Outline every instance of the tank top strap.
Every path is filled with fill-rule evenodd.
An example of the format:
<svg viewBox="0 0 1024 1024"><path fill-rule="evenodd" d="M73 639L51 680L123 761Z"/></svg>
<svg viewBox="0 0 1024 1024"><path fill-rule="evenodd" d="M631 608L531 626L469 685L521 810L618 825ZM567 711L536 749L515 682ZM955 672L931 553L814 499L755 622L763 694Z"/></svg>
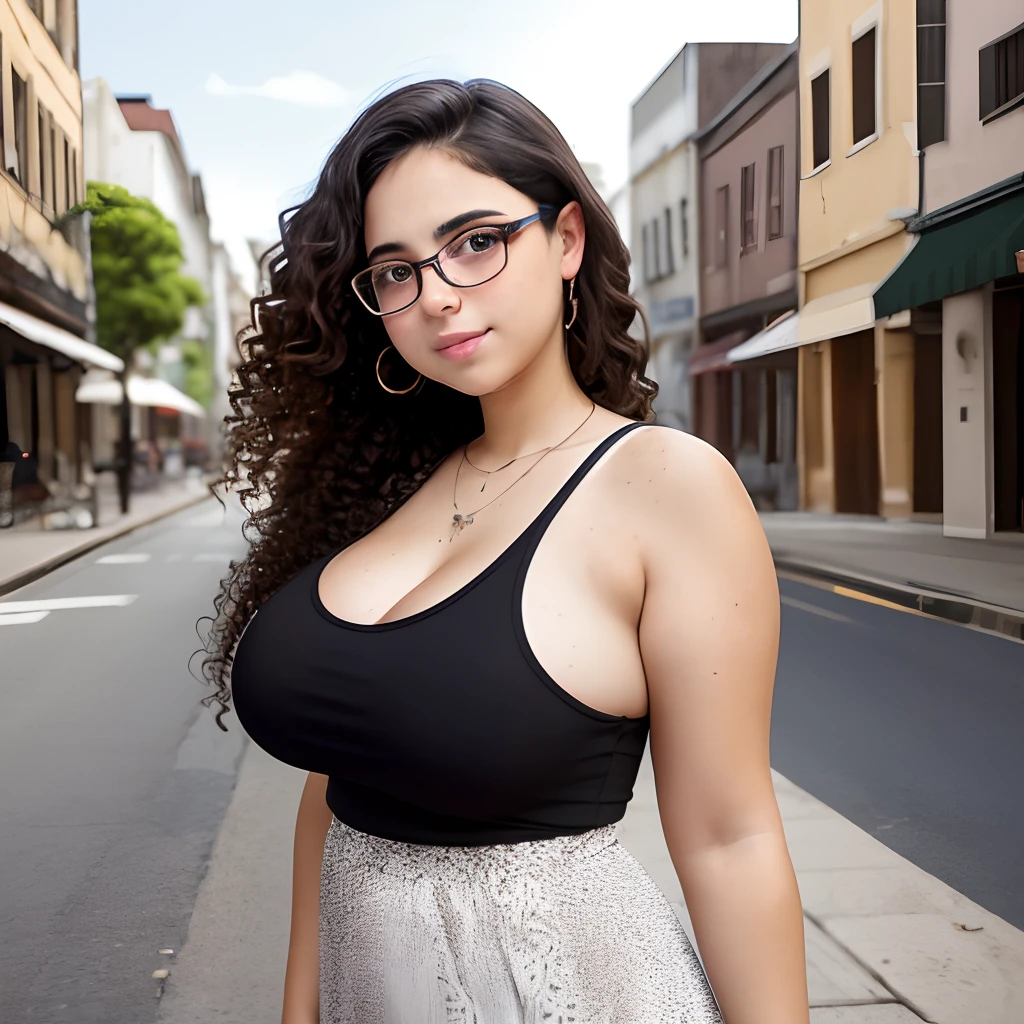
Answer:
<svg viewBox="0 0 1024 1024"><path fill-rule="evenodd" d="M623 425L599 443L574 472L540 514L530 525L522 536L526 551L530 553L558 511L584 478L610 448L624 435L639 427L647 425L639 420Z"/></svg>

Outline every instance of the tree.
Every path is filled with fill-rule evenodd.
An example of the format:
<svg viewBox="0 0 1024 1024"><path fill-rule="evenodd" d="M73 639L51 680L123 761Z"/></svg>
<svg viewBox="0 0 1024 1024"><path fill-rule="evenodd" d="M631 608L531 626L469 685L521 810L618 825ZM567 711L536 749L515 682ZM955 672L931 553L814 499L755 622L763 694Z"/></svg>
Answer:
<svg viewBox="0 0 1024 1024"><path fill-rule="evenodd" d="M126 366L119 376L122 386L120 450L118 476L122 514L128 511L132 464L128 379L135 352L173 336L182 328L187 306L204 304L206 298L198 281L179 272L184 259L180 237L175 226L150 200L133 195L119 185L88 182L86 200L69 210L69 216L90 212L91 253L96 304L96 338L100 346L120 357Z"/></svg>

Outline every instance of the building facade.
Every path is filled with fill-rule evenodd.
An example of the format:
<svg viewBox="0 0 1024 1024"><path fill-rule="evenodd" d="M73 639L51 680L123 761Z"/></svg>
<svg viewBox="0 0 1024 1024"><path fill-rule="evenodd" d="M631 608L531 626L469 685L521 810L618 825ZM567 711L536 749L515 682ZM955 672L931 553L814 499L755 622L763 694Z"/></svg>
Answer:
<svg viewBox="0 0 1024 1024"><path fill-rule="evenodd" d="M138 353L137 371L151 373L180 391L188 391L188 361L185 357L189 341L200 343L212 376L212 415L199 417L194 402L179 401L176 408L161 406L166 422L153 420L153 413L137 413L136 427L141 438L155 441L163 452L172 452L171 464L176 472L200 448L208 458L218 459L222 446L221 428L226 400L222 393L230 377L223 364L226 360L237 364L237 355L226 339L241 299L236 293L237 280L225 250L210 238L210 224L200 175L190 172L180 137L170 111L154 107L149 96L114 96L105 80L98 78L83 83L86 179L119 184L134 194L150 199L176 227L181 238L184 261L181 272L198 280L208 299L202 307L189 307L180 334L160 345L154 360L148 353Z"/></svg>
<svg viewBox="0 0 1024 1024"><path fill-rule="evenodd" d="M941 514L945 535L984 539L995 532L1024 530L1024 8L1014 0L989 0L981 5L962 0L922 0L917 5L918 138L922 164L921 212L907 224L915 245L874 296L876 315L908 319L914 335L915 391L915 487L926 486L928 499Z"/></svg>
<svg viewBox="0 0 1024 1024"><path fill-rule="evenodd" d="M50 498L68 497L91 483L92 442L89 419L75 401L77 384L89 366L118 370L122 361L92 344L88 229L84 218L64 216L84 195L82 105L77 63L77 4L70 0L0 1L0 187L5 195L0 205L0 522L9 526L21 501L34 506Z"/></svg>
<svg viewBox="0 0 1024 1024"><path fill-rule="evenodd" d="M905 517L916 511L914 500L914 336L908 314L876 318L873 294L913 244L905 223L917 215L920 184L917 144L916 22L915 5L898 0L802 0L800 60L801 166L798 255L801 307L798 320L799 398L798 456L802 507L818 511Z"/></svg>
<svg viewBox="0 0 1024 1024"><path fill-rule="evenodd" d="M699 280L701 345L690 359L696 433L718 447L733 463L756 502L769 508L798 508L795 422L798 360L795 350L766 354L736 349L785 314L795 312L798 302L796 264L798 135L798 48L795 43L763 68L695 137L700 165L699 205L700 209Z"/></svg>
<svg viewBox="0 0 1024 1024"><path fill-rule="evenodd" d="M629 247L633 260L634 294L645 310L650 332L648 375L658 382L659 394L654 405L659 421L687 430L694 429L688 361L697 341L699 290L698 243L699 221L697 152L693 137L758 70L785 48L778 44L697 43L684 46L632 104L630 130Z"/></svg>

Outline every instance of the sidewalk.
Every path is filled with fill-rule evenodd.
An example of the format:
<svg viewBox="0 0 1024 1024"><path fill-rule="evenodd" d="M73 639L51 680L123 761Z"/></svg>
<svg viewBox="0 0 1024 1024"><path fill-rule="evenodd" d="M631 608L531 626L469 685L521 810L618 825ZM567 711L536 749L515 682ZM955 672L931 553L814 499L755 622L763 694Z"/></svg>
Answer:
<svg viewBox="0 0 1024 1024"><path fill-rule="evenodd" d="M101 477L97 525L88 529L42 530L37 518L0 531L0 595L7 593L100 544L171 513L211 497L205 482L194 478L166 482L153 490L131 494L129 514L121 515L114 480Z"/></svg>
<svg viewBox="0 0 1024 1024"><path fill-rule="evenodd" d="M999 534L985 541L943 537L941 524L882 520L872 517L838 516L799 512L763 512L760 518L778 567L795 571L810 570L852 582L874 582L903 591L944 595L973 604L981 604L1016 611L1024 618L1024 534Z"/></svg>
<svg viewBox="0 0 1024 1024"><path fill-rule="evenodd" d="M812 1024L1014 1024L1024 1020L1024 934L894 853L835 812L775 773L776 790L804 905L809 1004ZM197 898L185 947L158 965L171 971L162 988L160 1024L279 1024L290 905L292 828L304 774L276 762L251 743L243 758L236 790ZM680 888L660 829L649 753L643 761L632 803L619 829L620 839L659 884L693 939Z"/></svg>

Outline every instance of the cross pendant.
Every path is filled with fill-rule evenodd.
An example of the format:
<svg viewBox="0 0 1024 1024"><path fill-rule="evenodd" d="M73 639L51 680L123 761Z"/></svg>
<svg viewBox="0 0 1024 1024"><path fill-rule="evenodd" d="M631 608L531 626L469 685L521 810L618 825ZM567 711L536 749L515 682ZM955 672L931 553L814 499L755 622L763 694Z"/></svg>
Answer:
<svg viewBox="0 0 1024 1024"><path fill-rule="evenodd" d="M473 523L473 515L464 516L456 512L453 516L453 531L449 541L451 541L457 533L459 533L467 526Z"/></svg>

